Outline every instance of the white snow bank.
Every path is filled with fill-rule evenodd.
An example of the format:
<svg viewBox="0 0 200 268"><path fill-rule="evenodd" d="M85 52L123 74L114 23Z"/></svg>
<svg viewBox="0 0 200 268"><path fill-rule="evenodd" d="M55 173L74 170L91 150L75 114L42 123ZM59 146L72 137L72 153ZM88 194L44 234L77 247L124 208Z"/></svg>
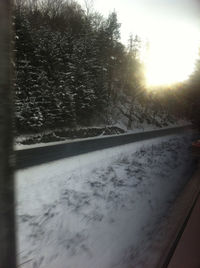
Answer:
<svg viewBox="0 0 200 268"><path fill-rule="evenodd" d="M144 244L149 244L157 226L176 196L187 180L186 172L189 168L191 163L188 147L191 138L180 135L149 140L117 147L57 161L20 171L16 173L17 207L18 241L18 255L19 263L24 268L93 268L134 267L139 260Z"/></svg>

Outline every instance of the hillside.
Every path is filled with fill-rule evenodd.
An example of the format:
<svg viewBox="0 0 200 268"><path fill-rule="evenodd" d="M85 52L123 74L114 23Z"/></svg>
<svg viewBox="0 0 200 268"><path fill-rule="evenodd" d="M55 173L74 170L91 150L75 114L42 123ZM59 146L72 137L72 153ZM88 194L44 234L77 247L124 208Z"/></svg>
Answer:
<svg viewBox="0 0 200 268"><path fill-rule="evenodd" d="M174 91L169 89L155 92L148 91L145 84L144 67L140 59L141 39L137 36L131 36L127 48L120 40L120 24L114 11L106 19L97 12L86 13L76 1L51 1L47 3L29 4L25 1L18 1L14 10L15 28L16 32L15 41L16 69L15 90L16 94L15 103L15 115L16 135L20 142L22 136L37 137L28 141L27 143L45 141L62 140L62 136L56 132L66 132L64 137L71 138L122 133L133 130L151 128L159 128L177 124L179 120L184 118L183 110Z"/></svg>

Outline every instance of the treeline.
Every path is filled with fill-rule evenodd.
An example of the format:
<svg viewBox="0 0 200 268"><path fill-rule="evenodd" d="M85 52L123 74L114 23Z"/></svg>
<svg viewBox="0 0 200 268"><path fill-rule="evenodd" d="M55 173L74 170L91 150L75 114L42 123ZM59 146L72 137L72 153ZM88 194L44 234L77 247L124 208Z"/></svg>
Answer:
<svg viewBox="0 0 200 268"><path fill-rule="evenodd" d="M189 80L186 82L182 88L182 95L185 103L186 109L186 114L189 119L200 129L200 54L199 52L199 57L197 61L196 60L196 64L194 72L191 76Z"/></svg>
<svg viewBox="0 0 200 268"><path fill-rule="evenodd" d="M110 124L114 116L119 113L127 118L127 127L130 127L135 118L141 121L146 120L153 124L157 115L170 116L167 111L175 109L176 105L171 94L168 101L162 96L155 96L148 94L144 95L144 84L143 67L138 57L140 42L138 37L130 37L129 44L127 48L120 42L120 25L117 19L117 15L114 11L106 18L88 8L84 11L76 1L52 0L41 1L31 0L16 0L14 10L14 21L16 36L15 41L16 75L15 87L16 95L16 127L18 132L37 131L59 127L65 127L88 126L102 124ZM140 107L141 113L136 113L136 99ZM169 108L169 104L174 107Z"/></svg>

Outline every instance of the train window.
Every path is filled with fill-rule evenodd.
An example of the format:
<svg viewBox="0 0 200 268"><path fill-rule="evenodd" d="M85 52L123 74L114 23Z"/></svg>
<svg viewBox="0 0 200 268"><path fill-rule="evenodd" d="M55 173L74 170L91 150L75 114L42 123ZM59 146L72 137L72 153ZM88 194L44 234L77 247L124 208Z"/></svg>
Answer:
<svg viewBox="0 0 200 268"><path fill-rule="evenodd" d="M200 115L199 76L200 69L199 50L199 23L197 19L199 4L191 0L180 1L148 0L133 1L77 0L1 0L0 5L0 184L0 268L59 268L170 267L197 267L200 263L196 250L199 244L198 238L199 177L198 160L200 155L199 136Z"/></svg>

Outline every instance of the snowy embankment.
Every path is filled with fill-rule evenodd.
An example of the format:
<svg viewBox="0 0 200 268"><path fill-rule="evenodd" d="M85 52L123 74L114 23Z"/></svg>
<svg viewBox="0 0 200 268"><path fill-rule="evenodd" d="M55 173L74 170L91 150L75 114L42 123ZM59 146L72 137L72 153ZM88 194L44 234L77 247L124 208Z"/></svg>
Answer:
<svg viewBox="0 0 200 268"><path fill-rule="evenodd" d="M16 175L17 201L18 249L18 256L20 267L47 268L116 268L139 267L139 262L146 256L142 255L143 249L149 247L159 224L166 215L170 206L188 179L188 174L192 163L188 148L190 144L190 137L180 136L169 136L117 147L57 161L24 170L18 171Z"/></svg>
<svg viewBox="0 0 200 268"><path fill-rule="evenodd" d="M118 135L131 134L142 132L146 132L150 131L166 129L180 127L185 127L192 124L191 122L184 120L177 120L173 123L167 122L166 126L158 126L150 124L136 124L132 126L132 129L127 129L123 122L112 125L97 126L91 127L85 127L72 129L66 128L61 129L47 130L43 132L39 133L32 134L20 135L15 138L15 150L20 150L37 147L41 147L56 144L60 144L68 142L84 140L91 139L95 139L105 137L109 137Z"/></svg>

